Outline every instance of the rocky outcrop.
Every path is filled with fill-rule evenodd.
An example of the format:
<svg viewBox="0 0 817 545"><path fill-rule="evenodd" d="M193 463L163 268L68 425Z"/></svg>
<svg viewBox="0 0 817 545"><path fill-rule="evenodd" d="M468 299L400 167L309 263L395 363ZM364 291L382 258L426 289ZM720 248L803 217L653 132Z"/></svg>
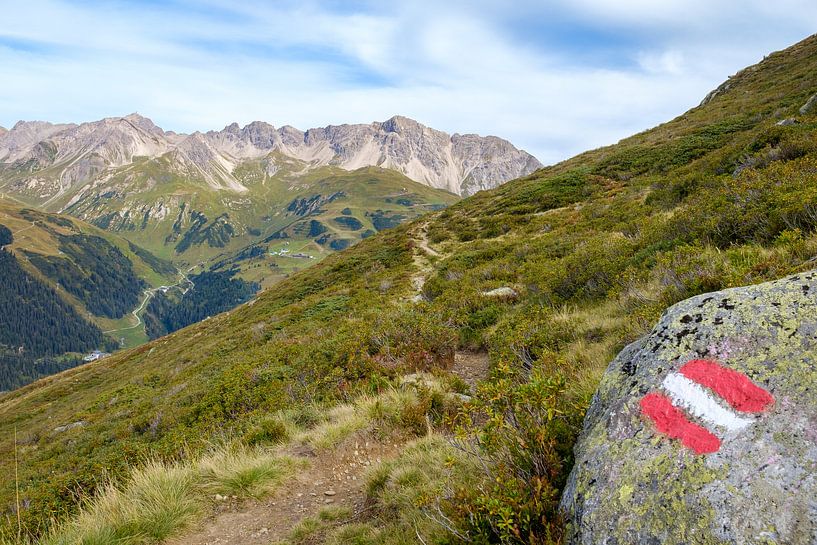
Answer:
<svg viewBox="0 0 817 545"><path fill-rule="evenodd" d="M810 96L807 102L803 104L799 110L800 114L804 115L808 114L817 109L817 94Z"/></svg>
<svg viewBox="0 0 817 545"><path fill-rule="evenodd" d="M649 335L625 348L606 370L587 415L584 430L575 448L576 461L561 502L568 524L568 544L742 544L769 543L814 545L817 541L817 273L811 272L764 284L697 296L669 308Z"/></svg>
<svg viewBox="0 0 817 545"><path fill-rule="evenodd" d="M202 181L213 189L243 192L247 189L235 176L235 169L248 160L264 160L266 172L275 174L281 158L303 162L308 169L334 164L346 170L375 166L396 170L418 182L464 195L495 187L511 179L525 175L542 166L534 157L499 138L473 135L451 135L430 128L408 118L397 116L386 121L367 124L330 126L303 131L287 126L278 129L259 120L242 127L234 123L219 131L182 135L164 131L148 119L137 114L77 125L55 125L43 122L20 122L7 132L0 131L0 166L6 166L19 190L35 198L50 199L104 179L111 169L132 164L141 157L166 159L161 167L184 177ZM51 170L47 176L39 174L46 169Z"/></svg>

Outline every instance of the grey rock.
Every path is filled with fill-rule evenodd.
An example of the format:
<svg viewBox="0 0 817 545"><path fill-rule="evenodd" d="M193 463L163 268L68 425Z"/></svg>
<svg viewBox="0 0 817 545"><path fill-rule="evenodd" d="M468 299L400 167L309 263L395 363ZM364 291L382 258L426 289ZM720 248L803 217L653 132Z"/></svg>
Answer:
<svg viewBox="0 0 817 545"><path fill-rule="evenodd" d="M788 118L777 122L776 125L779 126L789 126L794 125L798 122L793 118Z"/></svg>
<svg viewBox="0 0 817 545"><path fill-rule="evenodd" d="M771 543L817 545L817 273L810 272L763 284L697 296L669 308L649 335L625 348L606 370L586 416L584 429L575 448L576 461L561 501L568 525L567 544L625 543L675 545L697 543L738 544ZM752 420L747 428L730 433L685 413L692 422L706 426L722 440L719 450L710 454L697 454L680 443L661 434L642 413L640 402L647 393L664 392L662 380L690 359L707 358L742 373L774 396L774 405L758 415L740 414Z"/></svg>
<svg viewBox="0 0 817 545"><path fill-rule="evenodd" d="M813 94L807 101L799 110L799 114L805 115L811 112L817 108L817 94Z"/></svg>
<svg viewBox="0 0 817 545"><path fill-rule="evenodd" d="M54 428L54 432L58 433L62 433L70 430L88 425L88 422L84 421L78 421L71 423Z"/></svg>
<svg viewBox="0 0 817 545"><path fill-rule="evenodd" d="M483 297L502 299L514 299L518 296L517 292L513 289L509 287L502 287L491 290L480 292Z"/></svg>

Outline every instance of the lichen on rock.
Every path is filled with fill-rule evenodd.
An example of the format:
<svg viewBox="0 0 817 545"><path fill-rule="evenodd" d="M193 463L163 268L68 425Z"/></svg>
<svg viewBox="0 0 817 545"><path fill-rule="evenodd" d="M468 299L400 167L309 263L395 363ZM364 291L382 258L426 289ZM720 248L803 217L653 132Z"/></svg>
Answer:
<svg viewBox="0 0 817 545"><path fill-rule="evenodd" d="M576 461L561 502L568 524L567 542L575 544L769 544L817 544L817 273L810 272L763 284L697 296L675 305L666 312L650 334L624 349L606 370L587 415L584 429L575 449ZM743 429L729 431L685 411L690 423L710 431L720 439L718 451L702 455L659 432L652 420L645 415L639 402L650 392L666 393L664 380L691 360L708 359L741 374L773 396L775 404L756 414L740 413L752 423ZM732 410L727 402L713 395L726 410Z"/></svg>

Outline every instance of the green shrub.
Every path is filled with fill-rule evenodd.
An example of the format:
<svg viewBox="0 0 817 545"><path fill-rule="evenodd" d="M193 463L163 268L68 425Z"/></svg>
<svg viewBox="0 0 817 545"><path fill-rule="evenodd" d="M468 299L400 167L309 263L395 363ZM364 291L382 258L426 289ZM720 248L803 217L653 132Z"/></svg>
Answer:
<svg viewBox="0 0 817 545"><path fill-rule="evenodd" d="M515 374L508 374L482 387L475 407L486 421L474 447L486 461L484 486L460 489L448 505L454 519L459 521L465 534L475 541L488 543L543 544L560 543L562 526L558 511L559 498L572 463L572 446L581 428L584 405L569 397L564 376L546 374L536 369L527 381L519 382ZM461 428L461 437L468 437L467 428Z"/></svg>
<svg viewBox="0 0 817 545"><path fill-rule="evenodd" d="M289 439L289 431L285 423L279 419L274 417L270 417L262 420L256 425L251 428L244 436L244 442L251 446L259 444L277 444L282 443Z"/></svg>

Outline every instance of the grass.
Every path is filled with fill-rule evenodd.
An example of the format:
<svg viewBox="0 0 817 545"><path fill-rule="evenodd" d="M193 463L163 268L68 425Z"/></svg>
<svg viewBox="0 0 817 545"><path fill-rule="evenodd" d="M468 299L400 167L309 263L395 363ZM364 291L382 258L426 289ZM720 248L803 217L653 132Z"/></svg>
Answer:
<svg viewBox="0 0 817 545"><path fill-rule="evenodd" d="M122 485L109 482L100 488L94 496L84 499L80 513L69 521L57 526L39 542L45 545L65 545L74 544L99 545L117 543L140 545L158 544L183 532L207 513L216 495L236 499L260 498L270 493L299 466L291 459L280 456L264 449L235 445L215 448L202 458L186 463L167 463L151 461L134 471Z"/></svg>
<svg viewBox="0 0 817 545"><path fill-rule="evenodd" d="M288 545L312 542L320 535L324 534L347 519L350 519L353 513L348 507L336 506L330 506L321 510L317 516L310 516L303 519L291 530L287 539L274 545Z"/></svg>
<svg viewBox="0 0 817 545"><path fill-rule="evenodd" d="M196 492L196 475L193 468L151 462L135 473L127 484L121 488L111 484L106 485L95 499L88 501L78 517L42 541L46 545L64 545L82 543L90 545L115 543L146 544L159 543L181 531L202 515L204 507L203 500Z"/></svg>
<svg viewBox="0 0 817 545"><path fill-rule="evenodd" d="M247 498L260 498L272 492L286 476L292 473L297 464L291 459L282 457L260 449L251 450L244 446L228 450L220 449L198 461L197 468L200 478L200 487L208 493Z"/></svg>
<svg viewBox="0 0 817 545"><path fill-rule="evenodd" d="M429 374L422 373L412 376L412 381L401 381L401 385L388 388L376 396L363 394L350 404L342 404L328 410L325 421L314 428L295 435L295 440L308 443L319 449L334 448L355 433L373 426L372 432L384 437L398 435L419 436L428 432L432 424L426 417L435 416L440 420L444 410L452 411L458 403L458 398L451 397L452 385L456 383L455 379L448 378L444 381Z"/></svg>

